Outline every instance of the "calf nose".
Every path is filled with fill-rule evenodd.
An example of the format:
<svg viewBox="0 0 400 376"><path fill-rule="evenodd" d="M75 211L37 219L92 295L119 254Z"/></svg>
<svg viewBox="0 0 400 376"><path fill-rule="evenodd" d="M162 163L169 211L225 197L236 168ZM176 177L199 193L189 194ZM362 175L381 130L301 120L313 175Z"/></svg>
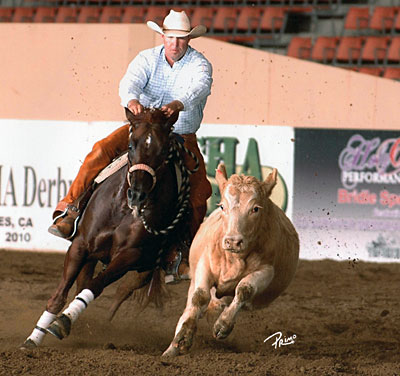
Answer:
<svg viewBox="0 0 400 376"><path fill-rule="evenodd" d="M240 235L237 235L233 236L225 236L223 239L223 245L225 249L232 250L240 250L243 244L243 237Z"/></svg>

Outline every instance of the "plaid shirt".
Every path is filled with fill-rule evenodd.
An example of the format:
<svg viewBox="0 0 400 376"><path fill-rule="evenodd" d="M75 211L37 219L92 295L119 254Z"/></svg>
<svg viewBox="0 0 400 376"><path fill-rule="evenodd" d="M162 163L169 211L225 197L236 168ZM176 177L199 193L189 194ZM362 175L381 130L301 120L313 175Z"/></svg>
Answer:
<svg viewBox="0 0 400 376"><path fill-rule="evenodd" d="M180 112L179 117L174 126L174 131L179 134L195 133L199 129L203 116L203 112L207 98L211 94L212 74L212 67L208 60L199 52L189 46L184 56L171 67L166 59L163 45L140 52L129 65L126 73L119 84L119 94L121 98L121 105L126 107L130 100L136 99L145 107L159 108L175 100L179 100L184 106L184 110Z"/></svg>

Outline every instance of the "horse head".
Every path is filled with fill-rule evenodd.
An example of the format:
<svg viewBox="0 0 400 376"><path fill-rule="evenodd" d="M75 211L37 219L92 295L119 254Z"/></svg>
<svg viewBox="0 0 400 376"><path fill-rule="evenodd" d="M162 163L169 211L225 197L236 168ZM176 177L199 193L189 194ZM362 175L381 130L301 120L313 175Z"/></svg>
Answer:
<svg viewBox="0 0 400 376"><path fill-rule="evenodd" d="M129 161L129 172L127 177L129 185L128 194L128 206L138 208L146 199L155 186L157 181L157 176L161 173L163 168L168 160L170 150L173 125L177 120L179 113L177 112L168 118L160 109L146 109L141 114L135 115L128 109L126 109L126 115L130 124L129 143L128 157Z"/></svg>

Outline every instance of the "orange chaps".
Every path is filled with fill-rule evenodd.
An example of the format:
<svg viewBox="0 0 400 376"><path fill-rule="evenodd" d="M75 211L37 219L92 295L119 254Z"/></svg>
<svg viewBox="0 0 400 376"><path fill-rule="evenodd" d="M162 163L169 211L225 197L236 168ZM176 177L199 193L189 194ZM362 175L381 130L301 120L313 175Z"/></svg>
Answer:
<svg viewBox="0 0 400 376"><path fill-rule="evenodd" d="M68 204L73 204L85 191L90 185L101 170L110 164L113 159L128 149L129 129L129 123L115 130L115 131L105 138L95 143L92 150L86 157L82 165L65 198L59 202L54 212L53 217L64 211ZM211 196L212 192L210 183L207 179L204 161L197 144L197 138L195 134L182 135L185 147L196 155L199 160L200 165L198 171L190 176L190 200L193 210L193 214L191 222L191 237L193 238L203 220L207 210L207 199ZM191 157L186 154L184 160L185 164L189 169L194 167L195 163Z"/></svg>

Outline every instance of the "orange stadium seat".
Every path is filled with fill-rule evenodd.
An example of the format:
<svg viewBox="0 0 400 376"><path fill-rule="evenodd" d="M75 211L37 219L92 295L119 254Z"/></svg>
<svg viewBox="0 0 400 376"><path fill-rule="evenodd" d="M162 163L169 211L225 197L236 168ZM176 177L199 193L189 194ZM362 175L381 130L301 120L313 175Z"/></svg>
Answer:
<svg viewBox="0 0 400 376"><path fill-rule="evenodd" d="M387 51L387 55L386 58L387 62L391 63L395 63L399 64L400 62L400 36L396 36L391 38L389 47Z"/></svg>
<svg viewBox="0 0 400 376"><path fill-rule="evenodd" d="M313 46L311 54L311 58L312 60L324 63L331 62L335 59L337 47L338 46L339 38L337 37L328 37L322 36L317 38Z"/></svg>
<svg viewBox="0 0 400 376"><path fill-rule="evenodd" d="M394 21L393 30L396 33L400 33L400 9L396 16Z"/></svg>
<svg viewBox="0 0 400 376"><path fill-rule="evenodd" d="M102 23L120 23L122 20L123 15L124 11L125 8L121 7L110 6L106 6L102 8L102 10L99 22Z"/></svg>
<svg viewBox="0 0 400 376"><path fill-rule="evenodd" d="M97 7L82 7L79 13L77 21L79 23L95 23L99 22L101 13L101 8Z"/></svg>
<svg viewBox="0 0 400 376"><path fill-rule="evenodd" d="M273 32L282 31L285 26L287 16L285 8L281 7L266 7L261 18L260 25L260 30L262 31Z"/></svg>
<svg viewBox="0 0 400 376"><path fill-rule="evenodd" d="M192 27L199 25L203 25L206 26L209 31L212 31L213 27L213 23L215 14L215 8L196 7L192 15L191 19L191 23Z"/></svg>
<svg viewBox="0 0 400 376"><path fill-rule="evenodd" d="M293 37L290 42L288 46L287 53L288 56L303 59L311 59L312 41L311 37Z"/></svg>
<svg viewBox="0 0 400 376"><path fill-rule="evenodd" d="M79 13L79 9L78 8L66 7L58 7L57 13L56 17L55 22L66 23L72 23L77 22L78 17Z"/></svg>
<svg viewBox="0 0 400 376"><path fill-rule="evenodd" d="M344 30L348 30L363 31L367 30L369 27L369 8L361 7L350 7L346 15L344 25Z"/></svg>
<svg viewBox="0 0 400 376"><path fill-rule="evenodd" d="M371 17L370 22L370 26L369 24L370 29L378 31L384 33L390 32L392 30L397 12L397 8L395 7L376 6Z"/></svg>
<svg viewBox="0 0 400 376"><path fill-rule="evenodd" d="M216 14L214 20L214 31L226 33L232 33L236 28L237 19L238 15L238 9L233 7L232 8L226 7L217 7Z"/></svg>
<svg viewBox="0 0 400 376"><path fill-rule="evenodd" d="M14 8L0 8L0 22L12 22L13 18L14 10Z"/></svg>
<svg viewBox="0 0 400 376"><path fill-rule="evenodd" d="M383 68L377 67L360 67L358 71L361 73L377 76L381 76L383 72Z"/></svg>
<svg viewBox="0 0 400 376"><path fill-rule="evenodd" d="M166 17L169 12L169 8L153 6L149 7L145 18L145 21L153 21L159 25L161 26L165 17Z"/></svg>
<svg viewBox="0 0 400 376"><path fill-rule="evenodd" d="M33 22L36 9L34 8L28 7L24 8L18 7L17 9L16 7L13 17L13 22Z"/></svg>
<svg viewBox="0 0 400 376"><path fill-rule="evenodd" d="M57 8L53 7L38 7L34 17L34 22L43 22L41 23L48 22L55 22L56 18L57 10Z"/></svg>
<svg viewBox="0 0 400 376"><path fill-rule="evenodd" d="M126 7L123 14L121 22L124 23L145 23L147 12L147 8L137 7Z"/></svg>
<svg viewBox="0 0 400 376"><path fill-rule="evenodd" d="M262 8L254 7L243 7L240 11L238 17L236 26L236 30L243 33L254 33L258 31L262 12Z"/></svg>
<svg viewBox="0 0 400 376"><path fill-rule="evenodd" d="M358 37L347 36L340 38L339 44L336 53L336 60L339 62L352 64L360 62L361 51L363 44L363 37Z"/></svg>
<svg viewBox="0 0 400 376"><path fill-rule="evenodd" d="M361 60L365 62L373 62L377 64L384 61L386 57L388 46L390 38L388 37L381 37L369 36L371 37L366 37L364 46L361 53Z"/></svg>
<svg viewBox="0 0 400 376"><path fill-rule="evenodd" d="M394 67L386 67L386 68L383 73L383 77L386 78L398 80L400 80L400 68Z"/></svg>

